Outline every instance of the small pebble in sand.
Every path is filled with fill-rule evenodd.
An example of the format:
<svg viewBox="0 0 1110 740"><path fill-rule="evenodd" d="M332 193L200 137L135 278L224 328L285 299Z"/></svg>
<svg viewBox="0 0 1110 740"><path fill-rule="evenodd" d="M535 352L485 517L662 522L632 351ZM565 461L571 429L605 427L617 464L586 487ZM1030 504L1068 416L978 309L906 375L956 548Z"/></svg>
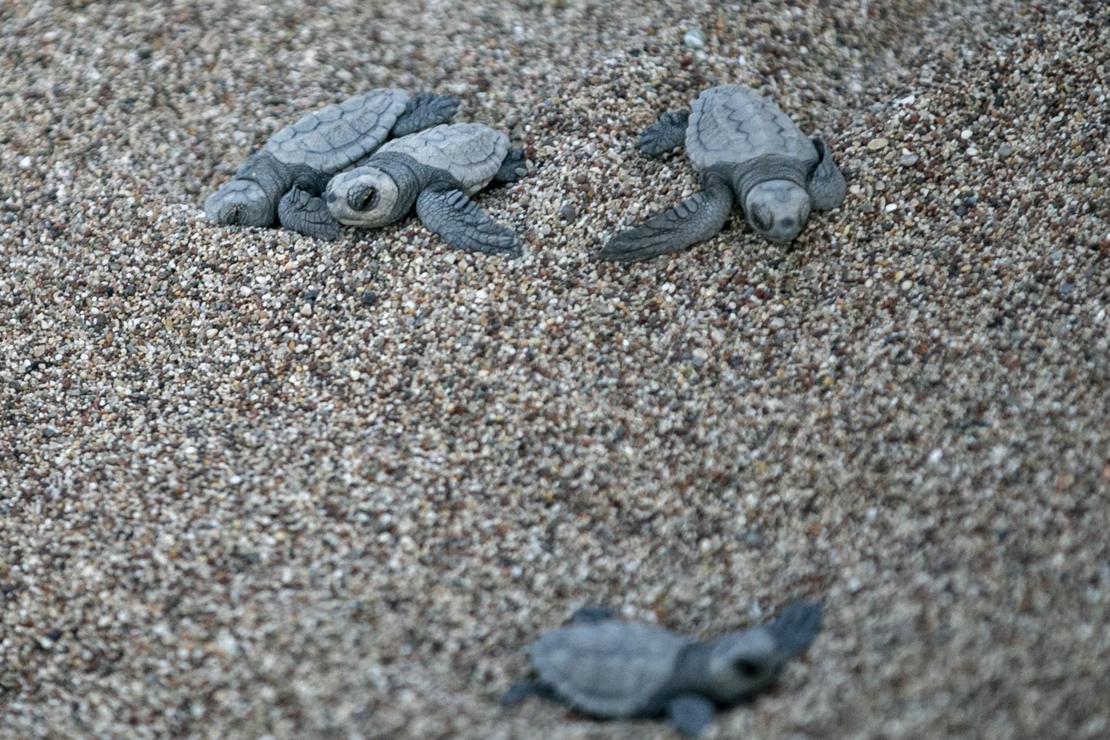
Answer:
<svg viewBox="0 0 1110 740"><path fill-rule="evenodd" d="M870 140L867 145L868 149L875 151L883 150L889 143L887 139L882 137L878 137Z"/></svg>
<svg viewBox="0 0 1110 740"><path fill-rule="evenodd" d="M694 29L687 31L682 42L689 48L694 49L702 49L705 45L705 37L703 32L699 29Z"/></svg>

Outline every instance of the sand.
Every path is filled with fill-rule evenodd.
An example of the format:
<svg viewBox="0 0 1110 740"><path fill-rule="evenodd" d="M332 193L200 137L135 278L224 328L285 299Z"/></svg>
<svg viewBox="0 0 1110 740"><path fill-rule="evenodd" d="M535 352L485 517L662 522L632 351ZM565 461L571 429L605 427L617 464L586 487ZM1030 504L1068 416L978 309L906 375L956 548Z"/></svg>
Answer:
<svg viewBox="0 0 1110 740"><path fill-rule="evenodd" d="M207 0L180 3L8 2L0 19L0 736L668 737L662 724L595 722L535 700L505 713L496 697L526 672L525 645L583 604L610 603L625 615L700 636L753 626L796 597L824 600L827 624L805 659L791 665L773 692L719 717L717 737L1105 737L1110 730L1110 337L1110 171L1107 164L1110 15L1103 2L616 2L236 3ZM524 235L525 257L510 261L454 252L415 220L322 243L283 231L218 228L204 221L199 202L277 128L314 108L383 84L455 93L464 101L460 117L505 128L530 156L526 180L479 196L483 208ZM697 189L697 177L683 154L648 161L635 150L636 134L662 111L687 105L701 88L724 81L754 85L829 143L852 188L842 209L815 216L795 244L773 245L754 237L738 214L719 237L682 253L628 268L591 259L604 237Z"/></svg>

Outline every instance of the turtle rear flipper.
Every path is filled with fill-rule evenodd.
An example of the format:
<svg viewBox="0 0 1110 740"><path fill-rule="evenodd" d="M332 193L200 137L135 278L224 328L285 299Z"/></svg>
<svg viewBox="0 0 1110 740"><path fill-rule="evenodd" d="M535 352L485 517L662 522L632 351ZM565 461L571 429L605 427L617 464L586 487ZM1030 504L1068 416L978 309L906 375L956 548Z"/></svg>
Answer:
<svg viewBox="0 0 1110 740"><path fill-rule="evenodd" d="M299 187L294 186L280 200L278 210L279 222L287 229L306 235L325 240L332 240L338 237L339 223L330 212L322 198L313 195Z"/></svg>
<svg viewBox="0 0 1110 740"><path fill-rule="evenodd" d="M651 157L658 157L681 146L685 141L689 117L689 111L675 111L662 114L657 122L642 132L639 142L639 148L642 153Z"/></svg>
<svg viewBox="0 0 1110 740"><path fill-rule="evenodd" d="M440 188L432 187L421 192L416 203L417 214L425 226L442 237L453 247L467 251L514 256L520 255L519 240L513 231L497 223L474 203L464 192L455 188Z"/></svg>
<svg viewBox="0 0 1110 740"><path fill-rule="evenodd" d="M845 178L833 160L827 146L821 138L812 138L813 143L819 155L819 159L808 180L807 189L811 197L812 207L818 210L830 210L840 206L846 195L847 188Z"/></svg>
<svg viewBox="0 0 1110 740"><path fill-rule="evenodd" d="M398 138L437 125L450 122L456 113L460 102L457 97L444 95L430 94L422 94L414 97L409 103L394 125L392 131L392 135Z"/></svg>
<svg viewBox="0 0 1110 740"><path fill-rule="evenodd" d="M685 737L697 738L712 722L716 712L713 702L703 697L692 694L683 694L672 699L667 705L667 715L672 725Z"/></svg>
<svg viewBox="0 0 1110 740"><path fill-rule="evenodd" d="M640 225L616 235L605 245L599 255L602 259L619 262L631 262L649 259L667 253L677 251L712 237L720 231L729 218L733 204L732 188L720 177L706 177L704 181L705 189L691 196L677 205L649 219Z"/></svg>
<svg viewBox="0 0 1110 740"><path fill-rule="evenodd" d="M616 619L616 614L612 608L605 606L585 606L578 609L573 613L568 621L571 624L593 624Z"/></svg>

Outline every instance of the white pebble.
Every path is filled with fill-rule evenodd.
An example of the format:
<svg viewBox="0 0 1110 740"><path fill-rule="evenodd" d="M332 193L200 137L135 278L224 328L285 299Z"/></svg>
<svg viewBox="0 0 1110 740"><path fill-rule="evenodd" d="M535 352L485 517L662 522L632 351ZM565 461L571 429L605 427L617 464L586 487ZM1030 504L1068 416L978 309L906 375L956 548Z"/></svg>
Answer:
<svg viewBox="0 0 1110 740"><path fill-rule="evenodd" d="M685 35L683 40L685 45L689 48L696 49L702 49L705 44L705 40L704 33L699 29L690 29Z"/></svg>

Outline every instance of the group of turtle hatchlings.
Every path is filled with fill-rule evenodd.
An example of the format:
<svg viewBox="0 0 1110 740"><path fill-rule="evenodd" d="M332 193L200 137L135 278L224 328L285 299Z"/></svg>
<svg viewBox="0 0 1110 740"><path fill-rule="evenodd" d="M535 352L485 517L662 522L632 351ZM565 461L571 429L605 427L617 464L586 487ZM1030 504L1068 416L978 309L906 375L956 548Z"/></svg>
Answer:
<svg viewBox="0 0 1110 740"><path fill-rule="evenodd" d="M315 112L280 130L241 166L233 179L204 201L206 216L222 225L281 226L323 240L337 237L340 224L370 228L397 222L414 208L422 223L455 248L489 254L518 255L521 243L513 231L497 223L470 199L491 182L514 182L528 173L523 152L510 147L508 136L480 123L451 123L459 104L453 97L381 88ZM770 685L791 658L807 650L821 623L821 605L797 601L767 625L703 642L644 624L620 622L606 608L580 608L568 624L540 638L529 650L536 678L513 686L501 700L508 707L532 695L552 699L598 719L666 716L681 733L696 737L711 723L716 709L745 701ZM667 112L640 136L640 150L655 157L683 145L701 176L702 190L675 206L608 240L599 257L618 262L633 262L682 249L719 233L737 203L753 230L774 241L789 242L799 234L813 209L833 209L845 198L845 181L821 139L808 139L775 103L742 86L726 85L704 90L688 112Z"/></svg>
<svg viewBox="0 0 1110 740"><path fill-rule="evenodd" d="M223 225L270 226L276 222L293 231L323 239L335 239L342 225L371 228L397 222L414 208L422 223L452 246L467 251L514 256L521 252L519 236L494 220L470 199L491 182L513 182L528 174L523 151L511 148L507 135L480 123L451 123L459 105L455 97L431 94L414 95L399 89L377 89L310 114L277 132L239 168L234 178L204 201L207 217ZM703 91L689 111L665 113L640 136L640 151L656 157L685 144L687 155L701 175L702 190L648 220L609 239L598 256L618 263L644 260L707 240L722 229L737 203L754 231L776 242L790 242L801 232L812 210L835 209L845 199L846 183L822 139L808 138L774 102L741 85L722 85Z"/></svg>

